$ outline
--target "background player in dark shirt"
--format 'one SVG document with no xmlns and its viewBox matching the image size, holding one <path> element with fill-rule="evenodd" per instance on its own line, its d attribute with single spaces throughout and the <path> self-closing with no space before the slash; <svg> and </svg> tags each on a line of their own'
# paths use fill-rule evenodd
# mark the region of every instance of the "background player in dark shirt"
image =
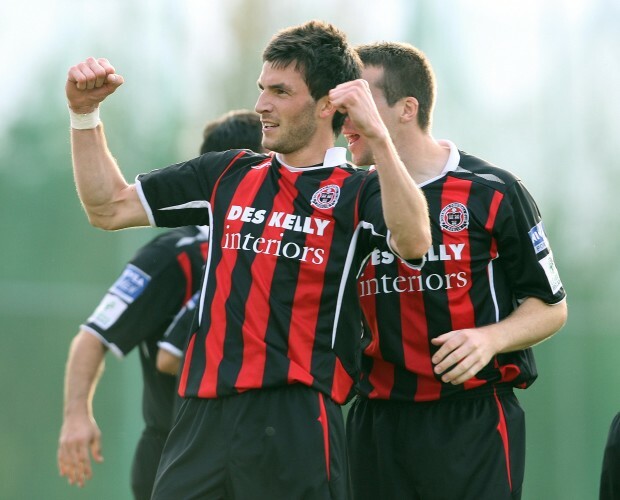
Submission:
<svg viewBox="0 0 620 500">
<path fill-rule="evenodd" d="M 162 339 L 158 342 L 159 350 L 157 360 L 157 369 L 165 373 L 178 374 L 182 356 L 189 337 L 196 331 L 198 324 L 196 316 L 197 310 L 196 310 L 200 296 L 199 290 L 184 306 L 175 317 L 164 333 Z"/>
<path fill-rule="evenodd" d="M 60 473 L 68 478 L 70 483 L 82 486 L 92 476 L 89 449 L 95 461 L 101 461 L 101 434 L 94 417 L 92 403 L 97 383 L 103 370 L 104 356 L 108 349 L 121 358 L 135 347 L 140 347 L 139 352 L 143 376 L 143 415 L 145 427 L 138 444 L 132 466 L 131 482 L 134 498 L 149 499 L 164 443 L 172 424 L 177 371 L 165 375 L 156 369 L 156 358 L 165 360 L 166 351 L 158 352 L 158 343 L 175 314 L 188 300 L 198 288 L 208 248 L 208 232 L 201 227 L 189 226 L 167 231 L 142 247 L 126 266 L 120 277 L 110 288 L 98 307 L 73 339 L 68 357 L 65 382 L 65 407 L 58 452 L 58 462 Z M 253 111 L 236 110 L 208 123 L 205 128 L 200 153 L 243 147 L 260 149 L 262 134 L 259 116 Z"/>
<path fill-rule="evenodd" d="M 599 500 L 620 500 L 620 411 L 614 417 L 610 425 L 604 451 L 600 481 L 599 494 Z"/>
<path fill-rule="evenodd" d="M 140 176 L 136 184 L 128 185 L 108 149 L 95 110 L 123 81 L 106 60 L 90 59 L 70 69 L 66 89 L 72 116 L 72 142 L 77 188 L 92 224 L 108 229 L 153 224 L 159 225 L 210 224 L 211 244 L 199 308 L 200 330 L 189 340 L 179 388 L 186 397 L 165 447 L 152 498 L 345 498 L 348 481 L 343 424 L 338 402 L 346 401 L 353 383 L 360 317 L 352 265 L 359 232 L 370 233 L 369 238 L 386 241 L 404 258 L 420 259 L 430 243 L 426 202 L 400 162 L 364 81 L 358 80 L 359 62 L 342 33 L 331 25 L 314 21 L 276 33 L 263 54 L 263 68 L 258 82 L 261 92 L 256 105 L 263 124 L 263 146 L 277 154 L 268 156 L 239 151 L 205 156 Z M 352 168 L 333 145 L 345 117 L 346 112 L 372 148 L 378 171 L 370 173 Z"/>
<path fill-rule="evenodd" d="M 549 337 L 564 325 L 567 312 L 565 297 L 537 206 L 519 179 L 510 173 L 461 151 L 448 141 L 436 141 L 430 133 L 435 94 L 433 70 L 423 53 L 408 44 L 381 43 L 357 47 L 364 66 L 362 76 L 368 81 L 375 102 L 409 174 L 423 190 L 428 202 L 433 243 L 420 270 L 409 269 L 390 252 L 378 248 L 367 261 L 358 288 L 367 327 L 357 398 L 348 415 L 347 428 L 354 499 L 495 500 L 520 498 L 525 456 L 524 415 L 511 388 L 529 386 L 537 376 L 531 347 Z M 343 130 L 355 163 L 367 166 L 375 161 L 364 140 L 348 121 Z"/>
</svg>

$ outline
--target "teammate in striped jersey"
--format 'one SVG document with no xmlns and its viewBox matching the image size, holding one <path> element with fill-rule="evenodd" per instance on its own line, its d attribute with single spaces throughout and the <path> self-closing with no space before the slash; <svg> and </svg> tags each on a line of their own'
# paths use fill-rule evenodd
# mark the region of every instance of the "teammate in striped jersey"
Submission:
<svg viewBox="0 0 620 500">
<path fill-rule="evenodd" d="M 143 377 L 142 409 L 145 426 L 137 446 L 132 464 L 131 485 L 134 499 L 150 499 L 157 468 L 166 438 L 172 425 L 178 369 L 166 370 L 172 357 L 176 361 L 177 351 L 169 347 L 169 343 L 158 345 L 176 312 L 198 290 L 208 247 L 208 232 L 204 227 L 189 226 L 171 230 L 153 239 L 137 252 L 118 279 L 72 341 L 67 364 L 65 383 L 65 411 L 59 440 L 58 463 L 60 474 L 66 476 L 70 483 L 82 486 L 93 476 L 89 451 L 96 462 L 101 461 L 101 433 L 94 417 L 92 403 L 98 381 L 103 369 L 105 355 L 108 349 L 121 358 L 138 346 Z M 227 150 L 245 145 L 261 150 L 261 120 L 256 113 L 246 110 L 235 110 L 207 123 L 204 130 L 200 152 Z M 183 348 L 184 338 L 179 341 L 179 349 Z"/>
<path fill-rule="evenodd" d="M 109 229 L 143 225 L 173 226 L 191 224 L 209 224 L 211 245 L 198 307 L 199 327 L 189 341 L 180 380 L 180 393 L 186 397 L 165 447 L 152 498 L 295 498 L 322 499 L 347 497 L 348 477 L 344 424 L 339 404 L 349 398 L 357 368 L 361 315 L 356 290 L 356 262 L 375 245 L 392 249 L 403 258 L 420 261 L 431 241 L 426 201 L 400 161 L 364 80 L 359 80 L 360 63 L 343 33 L 329 24 L 313 21 L 278 32 L 265 48 L 256 109 L 263 123 L 263 146 L 275 154 L 264 155 L 245 150 L 211 154 L 140 176 L 134 185 L 127 184 L 105 144 L 105 137 L 94 111 L 123 81 L 106 59 L 90 59 L 70 69 L 66 89 L 70 107 L 73 114 L 72 138 L 74 169 L 79 195 L 93 225 Z M 373 173 L 346 164 L 344 148 L 332 148 L 339 133 L 346 113 L 371 147 L 378 168 Z"/>
<path fill-rule="evenodd" d="M 496 500 L 520 498 L 525 461 L 525 431 L 523 414 L 512 387 L 527 388 L 538 376 L 530 347 L 546 339 L 562 327 L 567 315 L 565 296 L 537 205 L 519 179 L 510 173 L 462 151 L 449 141 L 436 141 L 430 133 L 435 94 L 434 73 L 424 54 L 406 43 L 376 43 L 356 48 L 364 65 L 362 75 L 369 83 L 373 98 L 408 171 L 427 197 L 433 242 L 421 270 L 410 269 L 394 254 L 378 247 L 368 259 L 357 284 L 366 326 L 357 398 L 348 413 L 347 430 L 354 500 L 406 498 L 420 500 Z M 355 164 L 368 165 L 374 162 L 372 152 L 353 124 L 345 122 L 343 131 Z"/>
</svg>

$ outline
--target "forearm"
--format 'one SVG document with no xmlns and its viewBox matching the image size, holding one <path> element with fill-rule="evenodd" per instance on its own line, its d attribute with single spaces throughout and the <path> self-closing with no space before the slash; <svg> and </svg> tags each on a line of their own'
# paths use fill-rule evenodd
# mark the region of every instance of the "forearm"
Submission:
<svg viewBox="0 0 620 500">
<path fill-rule="evenodd" d="M 104 367 L 105 348 L 99 340 L 87 332 L 81 331 L 73 340 L 70 348 L 65 375 L 64 400 L 64 414 L 65 418 L 73 414 L 85 414 L 92 417 L 92 402 L 97 383 Z"/>
<path fill-rule="evenodd" d="M 79 197 L 91 223 L 95 226 L 105 229 L 117 229 L 134 225 L 144 225 L 144 219 L 138 218 L 129 211 L 125 212 L 125 216 L 122 221 L 119 216 L 121 210 L 124 206 L 131 207 L 129 201 L 133 196 L 137 200 L 134 188 L 126 182 L 115 160 L 108 149 L 102 124 L 93 129 L 81 130 L 71 129 L 71 135 L 73 166 L 74 176 Z M 140 208 L 134 203 L 134 209 L 138 208 L 137 215 Z"/>
<path fill-rule="evenodd" d="M 566 301 L 553 305 L 548 305 L 539 299 L 531 297 L 525 300 L 512 314 L 500 322 L 484 328 L 490 330 L 486 333 L 491 334 L 496 344 L 496 353 L 502 353 L 516 351 L 531 347 L 545 340 L 561 329 L 567 319 L 567 308 Z"/>
<path fill-rule="evenodd" d="M 476 375 L 496 354 L 522 350 L 542 342 L 560 329 L 566 321 L 567 309 L 565 301 L 555 305 L 549 305 L 536 298 L 528 298 L 509 316 L 500 322 L 482 327 L 452 331 L 431 340 L 439 348 L 432 358 L 435 374 L 441 374 L 442 381 L 446 383 L 459 384 Z"/>
<path fill-rule="evenodd" d="M 158 371 L 165 374 L 172 375 L 178 375 L 181 361 L 179 357 L 169 352 L 164 349 L 160 348 L 157 353 L 156 366 Z"/>
<path fill-rule="evenodd" d="M 69 107 L 71 111 L 71 135 L 74 176 L 79 196 L 90 221 L 94 226 L 109 230 L 150 224 L 133 185 L 128 185 L 107 146 L 103 126 L 98 119 L 98 115 L 91 114 L 100 107 L 101 102 L 116 90 L 125 81 L 116 72 L 106 59 L 89 59 L 69 69 L 65 90 Z"/>
<path fill-rule="evenodd" d="M 392 245 L 401 257 L 408 259 L 420 258 L 429 250 L 431 239 L 428 210 L 426 199 L 411 177 L 400 159 L 392 142 L 389 138 L 382 137 L 370 141 L 375 160 L 381 187 L 383 213 L 386 224 L 392 235 Z"/>
</svg>

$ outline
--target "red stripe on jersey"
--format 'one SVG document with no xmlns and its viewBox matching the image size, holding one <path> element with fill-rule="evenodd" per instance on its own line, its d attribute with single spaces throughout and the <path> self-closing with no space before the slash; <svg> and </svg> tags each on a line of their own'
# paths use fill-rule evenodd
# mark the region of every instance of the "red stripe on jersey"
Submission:
<svg viewBox="0 0 620 500">
<path fill-rule="evenodd" d="M 330 480 L 330 457 L 329 434 L 329 426 L 326 408 L 323 395 L 320 391 L 318 394 L 319 402 L 319 416 L 317 420 L 319 421 L 322 429 L 326 467 L 327 479 Z"/>
<path fill-rule="evenodd" d="M 266 361 L 266 346 L 265 339 L 270 313 L 269 307 L 256 307 L 256 303 L 268 305 L 277 260 L 274 256 L 272 251 L 257 254 L 252 264 L 251 271 L 252 280 L 245 308 L 245 320 L 242 327 L 243 345 L 243 360 L 234 386 L 240 391 L 260 387 L 263 379 Z M 273 202 L 272 210 L 265 218 L 266 223 L 261 236 L 264 240 L 265 249 L 271 247 L 279 248 L 275 253 L 279 255 L 282 249 L 277 246 L 281 244 L 284 229 L 268 224 L 272 217 L 279 212 L 287 214 L 294 213 L 293 203 L 298 191 L 291 189 L 293 183 L 284 176 L 288 172 L 284 166 L 281 170 L 282 176 L 279 181 L 278 193 Z M 308 383 L 307 379 L 301 382 Z"/>
<path fill-rule="evenodd" d="M 499 209 L 499 207 L 503 199 L 504 195 L 498 191 L 496 191 L 491 202 L 489 209 L 489 213 L 485 228 L 488 233 L 492 235 L 495 222 Z M 497 242 L 495 238 L 492 238 L 490 250 L 490 258 L 494 260 L 497 256 Z"/>
<path fill-rule="evenodd" d="M 187 252 L 183 252 L 177 255 L 177 260 L 180 266 L 182 273 L 184 274 L 186 286 L 185 287 L 185 294 L 183 300 L 183 305 L 190 299 L 193 294 L 193 288 L 192 275 L 191 262 Z"/>
<path fill-rule="evenodd" d="M 498 191 L 496 191 L 491 201 L 489 208 L 489 212 L 485 226 L 485 230 L 491 235 L 491 239 L 489 249 L 489 256 L 491 260 L 497 258 L 497 240 L 492 235 L 494 226 L 500 205 L 503 199 L 503 194 Z M 485 384 L 485 380 L 474 377 L 464 383 L 464 388 L 467 390 L 473 389 Z M 495 361 L 496 369 L 497 367 L 497 357 Z M 503 381 L 504 374 L 501 374 Z M 492 282 L 490 286 L 495 286 Z M 491 269 L 489 266 L 489 275 Z M 488 279 L 492 279 L 490 275 Z"/>
<path fill-rule="evenodd" d="M 499 191 L 495 191 L 493 198 L 489 207 L 489 213 L 487 222 L 484 228 L 490 233 L 492 232 L 499 209 L 499 207 L 503 199 L 504 195 Z"/>
<path fill-rule="evenodd" d="M 376 294 L 380 285 L 379 284 L 376 277 L 376 266 L 372 265 L 370 258 L 366 264 L 363 273 L 358 280 L 358 293 L 366 322 L 370 330 L 371 340 L 364 350 L 364 354 L 372 358 L 373 362 L 372 368 L 368 376 L 368 382 L 373 388 L 367 397 L 372 398 L 389 398 L 394 382 L 394 366 L 390 363 L 386 363 L 383 359 L 380 348 L 379 335 L 379 329 L 377 317 Z M 375 287 L 371 286 L 374 282 Z"/>
<path fill-rule="evenodd" d="M 474 308 L 470 297 L 471 283 L 469 279 L 466 286 L 447 288 L 447 295 L 453 330 L 468 328 L 475 324 Z M 462 250 L 460 263 L 453 260 L 445 261 L 446 276 L 456 276 L 465 269 L 468 276 L 472 276 L 470 264 L 471 258 L 468 229 L 464 228 L 458 232 L 458 237 L 453 233 L 447 230 L 443 230 L 443 244 L 447 246 L 464 241 L 468 242 Z M 444 185 L 441 202 L 443 208 L 452 203 L 460 203 L 467 207 L 472 182 L 448 176 Z"/>
<path fill-rule="evenodd" d="M 498 367 L 501 375 L 501 382 L 511 382 L 517 378 L 521 374 L 521 370 L 517 365 L 513 364 L 509 364 Z"/>
<path fill-rule="evenodd" d="M 474 308 L 469 293 L 471 289 L 471 282 L 468 278 L 466 286 L 449 288 L 447 292 L 448 302 L 453 331 L 470 327 L 475 324 Z M 468 268 L 465 272 L 467 276 L 472 276 L 471 267 L 467 265 L 471 264 L 471 254 L 468 230 L 466 227 L 458 231 L 458 238 L 453 232 L 443 229 L 443 244 L 447 246 L 463 241 L 468 242 L 462 250 L 460 264 L 452 260 L 445 261 L 446 276 L 456 276 L 464 269 Z M 471 188 L 471 182 L 463 179 L 448 177 L 444 185 L 442 196 L 442 208 L 451 203 L 462 203 L 466 208 Z M 482 385 L 487 382 L 473 377 L 464 383 L 464 389 L 470 389 Z"/>
<path fill-rule="evenodd" d="M 494 395 L 498 408 L 499 420 L 497 428 L 501 438 L 504 450 L 506 465 L 507 477 L 509 485 L 510 490 L 512 493 L 512 483 L 510 461 L 510 451 L 509 444 L 508 431 L 504 411 L 496 392 Z"/>
<path fill-rule="evenodd" d="M 371 372 L 368 377 L 369 382 L 373 388 L 368 394 L 368 398 L 388 399 L 394 385 L 395 364 L 387 362 L 381 358 L 373 357 L 373 363 Z"/>
<path fill-rule="evenodd" d="M 473 389 L 479 387 L 487 383 L 487 381 L 483 379 L 479 379 L 475 376 L 465 381 L 463 385 L 465 390 L 468 390 Z"/>
<path fill-rule="evenodd" d="M 204 263 L 205 262 L 207 261 L 209 247 L 209 243 L 207 242 L 200 244 L 200 249 Z"/>
<path fill-rule="evenodd" d="M 288 357 L 290 361 L 288 377 L 288 383 L 298 381 L 310 386 L 313 382 L 312 369 L 312 360 L 316 329 L 320 307 L 320 299 L 323 294 L 317 294 L 317 290 L 323 290 L 326 269 L 330 254 L 335 228 L 335 222 L 332 209 L 316 210 L 310 216 L 314 219 L 319 219 L 330 222 L 324 227 L 321 236 L 318 231 L 306 236 L 305 244 L 307 248 L 324 250 L 321 262 L 316 262 L 319 256 L 315 254 L 307 260 L 301 260 L 291 315 L 288 344 Z M 337 185 L 342 188 L 343 180 L 351 174 L 341 169 L 334 169 L 332 175 L 320 183 L 320 188 L 329 185 Z M 291 172 L 286 171 L 283 175 L 291 176 Z"/>
<path fill-rule="evenodd" d="M 428 336 L 428 329 L 424 302 L 422 293 L 400 293 L 400 300 L 402 344 L 404 363 L 407 370 L 418 375 L 416 391 L 413 401 L 426 401 L 438 399 L 441 392 L 441 384 L 434 375 Z M 419 270 L 413 270 L 399 260 L 398 265 L 398 273 L 400 277 L 420 276 Z M 384 397 L 390 397 L 387 393 Z"/>
<path fill-rule="evenodd" d="M 226 247 L 230 248 L 230 242 L 226 241 L 229 235 L 239 234 L 244 223 L 239 216 L 234 220 L 226 220 L 226 229 L 223 233 L 221 244 L 222 250 L 222 256 L 215 271 L 215 278 L 217 285 L 211 305 L 211 323 L 205 339 L 205 368 L 198 392 L 198 397 L 217 397 L 217 383 L 219 366 L 223 358 L 223 353 L 226 330 L 226 303 L 229 297 L 232 285 L 231 281 L 232 275 L 237 259 L 238 251 L 234 250 L 227 251 Z M 243 179 L 236 190 L 227 212 L 229 214 L 233 204 L 243 207 L 250 206 L 269 171 L 269 167 L 260 169 L 253 169 Z M 214 199 L 219 178 L 212 195 L 212 206 L 214 206 Z"/>
<path fill-rule="evenodd" d="M 189 367 L 191 363 L 196 335 L 197 334 L 193 333 L 188 344 L 186 351 L 185 358 L 185 362 L 183 365 L 179 381 L 178 393 L 182 398 L 185 394 L 187 385 L 187 381 L 189 373 Z"/>
<path fill-rule="evenodd" d="M 333 378 L 333 383 L 331 397 L 336 403 L 343 404 L 351 392 L 354 382 L 349 373 L 344 368 L 339 358 L 336 358 L 336 360 Z"/>
</svg>

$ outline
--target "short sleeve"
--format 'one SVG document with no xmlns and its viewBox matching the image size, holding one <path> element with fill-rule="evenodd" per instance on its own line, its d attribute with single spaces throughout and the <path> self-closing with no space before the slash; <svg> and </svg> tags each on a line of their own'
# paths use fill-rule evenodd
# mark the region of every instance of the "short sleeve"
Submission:
<svg viewBox="0 0 620 500">
<path fill-rule="evenodd" d="M 154 245 L 145 245 L 125 267 L 119 277 L 109 289 L 96 309 L 81 327 L 95 334 L 118 356 L 126 355 L 137 345 L 145 339 L 160 336 L 182 305 L 186 288 L 185 277 L 178 264 L 174 254 Z"/>
<path fill-rule="evenodd" d="M 503 199 L 498 214 L 498 221 L 494 230 L 500 258 L 512 284 L 512 288 L 516 298 L 522 300 L 528 297 L 536 297 L 551 305 L 564 299 L 566 294 L 554 261 L 551 245 L 539 210 L 533 198 L 521 182 L 517 181 L 509 189 Z"/>
<path fill-rule="evenodd" d="M 162 227 L 177 227 L 187 225 L 209 225 L 210 201 L 212 193 L 218 179 L 235 158 L 244 152 L 237 150 L 231 150 L 225 152 L 209 153 L 185 162 L 173 165 L 144 174 L 139 175 L 136 179 L 136 187 L 142 203 L 149 217 L 151 225 Z"/>
<path fill-rule="evenodd" d="M 177 314 L 166 330 L 161 341 L 158 342 L 158 346 L 163 349 L 180 358 L 185 348 L 189 337 L 198 328 L 196 315 L 197 309 L 197 305 L 200 295 L 200 290 L 194 294 L 194 295 L 183 307 Z"/>
</svg>

